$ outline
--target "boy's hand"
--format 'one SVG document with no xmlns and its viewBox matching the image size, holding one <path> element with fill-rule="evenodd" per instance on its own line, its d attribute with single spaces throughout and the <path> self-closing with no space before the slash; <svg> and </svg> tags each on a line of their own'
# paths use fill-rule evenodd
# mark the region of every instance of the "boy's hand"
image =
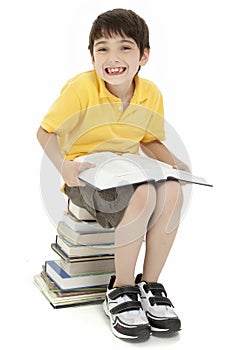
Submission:
<svg viewBox="0 0 233 350">
<path fill-rule="evenodd" d="M 179 160 L 178 160 L 175 162 L 177 163 L 172 166 L 175 169 L 185 171 L 191 173 L 191 171 L 187 165 L 183 162 Z M 187 185 L 187 182 L 183 181 L 179 181 L 181 185 Z"/>
<path fill-rule="evenodd" d="M 178 160 L 175 162 L 177 163 L 171 166 L 175 169 L 184 171 L 192 173 L 191 172 L 191 171 L 187 165 L 183 162 L 179 160 Z"/>
<path fill-rule="evenodd" d="M 90 168 L 95 167 L 95 164 L 87 162 L 77 162 L 66 160 L 64 160 L 62 167 L 61 174 L 66 184 L 71 187 L 76 186 L 85 186 L 85 183 L 82 181 L 78 179 L 78 177 L 79 173 L 85 170 Z"/>
</svg>

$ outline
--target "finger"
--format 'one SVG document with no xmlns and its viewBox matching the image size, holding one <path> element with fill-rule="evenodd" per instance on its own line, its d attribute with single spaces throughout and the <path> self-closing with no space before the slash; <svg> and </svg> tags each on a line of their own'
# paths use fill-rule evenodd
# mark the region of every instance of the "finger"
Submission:
<svg viewBox="0 0 233 350">
<path fill-rule="evenodd" d="M 66 182 L 69 187 L 72 187 L 79 186 L 79 179 L 76 177 L 74 177 L 72 178 L 67 181 Z"/>
<path fill-rule="evenodd" d="M 83 187 L 87 186 L 85 185 L 87 184 L 83 181 L 79 180 L 78 183 L 79 183 L 78 186 Z"/>
<path fill-rule="evenodd" d="M 86 162 L 82 162 L 84 163 L 78 163 L 80 164 L 79 171 L 83 171 L 87 169 L 92 168 L 96 166 L 94 163 Z"/>
<path fill-rule="evenodd" d="M 69 187 L 74 187 L 79 186 L 78 182 L 73 181 L 73 183 L 71 180 L 70 182 L 66 182 Z"/>
<path fill-rule="evenodd" d="M 77 179 L 72 181 L 66 182 L 69 187 L 77 187 L 75 186 L 85 187 L 86 185 L 87 184 L 83 181 L 79 179 Z"/>
</svg>

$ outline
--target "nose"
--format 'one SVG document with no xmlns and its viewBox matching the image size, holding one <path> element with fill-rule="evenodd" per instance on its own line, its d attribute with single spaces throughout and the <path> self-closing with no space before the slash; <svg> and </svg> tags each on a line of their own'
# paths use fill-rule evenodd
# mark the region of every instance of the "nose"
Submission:
<svg viewBox="0 0 233 350">
<path fill-rule="evenodd" d="M 120 59 L 117 52 L 112 50 L 109 55 L 108 60 L 109 64 L 110 64 L 112 65 L 117 63 L 120 62 Z"/>
<path fill-rule="evenodd" d="M 109 64 L 111 65 L 115 64 L 119 62 L 119 59 L 116 57 L 110 57 L 108 60 Z"/>
</svg>

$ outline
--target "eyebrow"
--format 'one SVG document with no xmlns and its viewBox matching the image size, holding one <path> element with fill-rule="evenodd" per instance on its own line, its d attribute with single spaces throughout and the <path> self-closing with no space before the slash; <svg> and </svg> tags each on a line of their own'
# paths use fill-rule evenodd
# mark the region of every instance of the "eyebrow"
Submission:
<svg viewBox="0 0 233 350">
<path fill-rule="evenodd" d="M 133 41 L 125 39 L 120 40 L 117 42 L 121 43 L 127 43 L 131 44 L 136 45 Z M 95 43 L 94 47 L 95 45 L 95 47 L 99 45 L 106 44 L 109 42 L 105 40 L 101 40 L 103 41 L 97 41 L 99 42 Z"/>
</svg>

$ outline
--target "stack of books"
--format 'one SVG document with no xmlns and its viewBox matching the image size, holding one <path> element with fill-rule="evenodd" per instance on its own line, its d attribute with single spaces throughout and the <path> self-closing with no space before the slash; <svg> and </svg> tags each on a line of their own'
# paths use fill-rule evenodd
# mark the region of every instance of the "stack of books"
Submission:
<svg viewBox="0 0 233 350">
<path fill-rule="evenodd" d="M 82 210 L 70 201 L 68 209 L 63 215 L 62 220 L 57 224 L 56 242 L 51 244 L 51 248 L 58 254 L 59 259 L 53 260 L 48 260 L 43 264 L 41 273 L 34 276 L 34 282 L 39 289 L 54 308 L 58 308 L 70 306 L 74 306 L 86 303 L 98 303 L 104 300 L 108 282 L 111 275 L 115 273 L 114 258 L 114 229 L 104 229 L 90 216 L 86 216 L 87 212 L 85 212 L 85 221 L 82 216 L 83 214 Z"/>
</svg>

